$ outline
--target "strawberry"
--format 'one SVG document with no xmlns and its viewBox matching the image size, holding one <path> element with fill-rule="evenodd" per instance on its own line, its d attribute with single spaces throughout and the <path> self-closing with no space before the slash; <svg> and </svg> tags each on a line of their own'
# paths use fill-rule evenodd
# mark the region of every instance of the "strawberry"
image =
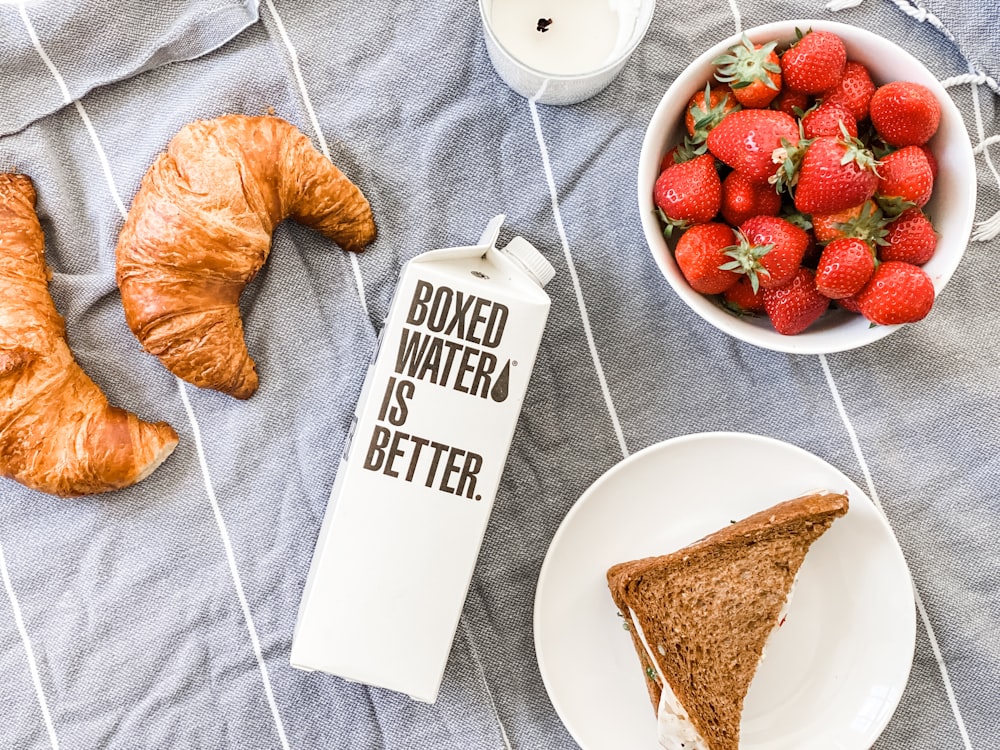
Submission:
<svg viewBox="0 0 1000 750">
<path fill-rule="evenodd" d="M 730 84 L 735 98 L 745 107 L 752 108 L 765 108 L 779 93 L 782 81 L 780 64 L 775 50 L 777 43 L 773 42 L 763 45 L 755 45 L 743 34 L 740 44 L 731 48 L 729 53 L 718 57 L 711 62 L 719 67 L 716 76 L 717 80 Z"/>
<path fill-rule="evenodd" d="M 781 197 L 771 185 L 752 183 L 739 172 L 733 170 L 722 182 L 722 194 L 721 213 L 724 220 L 732 226 L 737 226 L 753 216 L 762 215 L 776 216 L 781 208 Z"/>
<path fill-rule="evenodd" d="M 926 316 L 933 304 L 935 293 L 933 285 L 928 275 L 920 268 L 912 264 L 896 261 L 888 261 L 879 265 L 872 277 L 857 296 L 857 302 L 862 314 L 872 322 L 881 325 L 893 325 L 918 321 Z"/>
<path fill-rule="evenodd" d="M 857 122 L 851 111 L 841 104 L 824 102 L 807 113 L 800 119 L 806 139 L 810 139 L 825 135 L 830 136 L 836 136 L 841 134 L 840 126 L 843 124 L 850 136 L 854 138 L 858 136 Z"/>
<path fill-rule="evenodd" d="M 920 266 L 930 260 L 936 249 L 937 236 L 931 223 L 919 208 L 909 208 L 887 226 L 886 244 L 878 250 L 881 261 L 900 261 Z"/>
<path fill-rule="evenodd" d="M 725 253 L 734 259 L 721 267 L 748 275 L 754 292 L 759 287 L 767 289 L 782 286 L 791 280 L 799 268 L 809 243 L 809 238 L 806 231 L 782 218 L 769 216 L 756 216 L 745 221 L 739 228 L 739 244 Z"/>
<path fill-rule="evenodd" d="M 736 239 L 734 231 L 727 225 L 719 223 L 707 223 L 693 226 L 682 234 L 675 247 L 675 259 L 681 271 L 693 289 L 704 294 L 719 294 L 731 287 L 740 279 L 739 275 L 731 270 L 724 270 L 719 267 L 726 264 L 729 259 L 723 252 L 735 245 Z"/>
<path fill-rule="evenodd" d="M 925 143 L 924 145 L 918 146 L 925 155 L 931 168 L 932 178 L 936 180 L 938 172 L 938 163 L 931 149 Z"/>
<path fill-rule="evenodd" d="M 813 229 L 816 240 L 821 243 L 827 243 L 835 239 L 848 236 L 841 224 L 846 224 L 860 216 L 863 204 L 827 214 L 812 214 Z"/>
<path fill-rule="evenodd" d="M 924 152 L 918 146 L 907 146 L 888 154 L 882 161 L 878 169 L 880 177 L 877 190 L 882 197 L 899 199 L 895 203 L 905 203 L 923 207 L 930 198 L 934 180 L 932 170 Z"/>
<path fill-rule="evenodd" d="M 742 276 L 739 281 L 724 292 L 723 297 L 723 306 L 738 316 L 750 315 L 764 312 L 763 295 L 763 290 L 754 291 L 750 279 L 746 276 Z"/>
<path fill-rule="evenodd" d="M 810 108 L 810 97 L 802 92 L 793 91 L 787 88 L 783 88 L 778 95 L 771 103 L 770 108 L 787 114 L 794 117 L 797 117 Z"/>
<path fill-rule="evenodd" d="M 803 157 L 795 194 L 795 205 L 799 212 L 828 214 L 858 205 L 872 197 L 878 184 L 878 177 L 874 170 L 878 163 L 858 139 L 847 137 L 821 136 L 810 144 Z"/>
<path fill-rule="evenodd" d="M 808 94 L 818 94 L 836 87 L 842 79 L 847 59 L 846 49 L 841 39 L 831 32 L 819 31 L 808 31 L 782 55 L 781 64 L 785 84 L 788 88 Z"/>
<path fill-rule="evenodd" d="M 870 246 L 861 239 L 853 238 L 838 238 L 829 243 L 823 251 L 819 260 L 815 280 L 817 289 L 825 296 L 832 299 L 839 299 L 852 296 L 861 290 L 875 270 L 875 258 Z"/>
<path fill-rule="evenodd" d="M 669 167 L 681 163 L 686 160 L 679 156 L 680 152 L 680 146 L 674 146 L 662 157 L 660 165 L 660 171 L 661 173 Z"/>
<path fill-rule="evenodd" d="M 756 183 L 766 183 L 778 168 L 773 160 L 773 153 L 782 146 L 782 140 L 796 146 L 799 141 L 799 128 L 794 118 L 782 112 L 758 109 L 745 109 L 731 113 L 709 133 L 707 143 L 709 151 L 722 161 L 740 172 L 749 180 Z"/>
<path fill-rule="evenodd" d="M 718 124 L 729 112 L 740 108 L 740 104 L 727 86 L 713 88 L 706 84 L 705 90 L 696 94 L 689 100 L 685 117 L 685 122 L 688 134 L 698 142 L 704 142 L 708 132 Z"/>
<path fill-rule="evenodd" d="M 927 142 L 937 130 L 940 120 L 940 105 L 932 92 L 924 86 L 916 83 L 901 81 L 894 81 L 878 88 L 873 95 L 870 104 L 870 115 L 872 123 L 880 136 L 888 144 L 899 147 L 910 145 L 921 145 Z"/>
<path fill-rule="evenodd" d="M 860 314 L 861 311 L 857 301 L 857 295 L 836 300 L 838 306 L 851 312 Z"/>
<path fill-rule="evenodd" d="M 786 335 L 798 334 L 807 328 L 821 316 L 829 306 L 830 300 L 819 292 L 816 287 L 814 272 L 807 268 L 800 268 L 789 283 L 781 287 L 764 290 L 763 297 L 765 310 L 775 329 L 780 333 Z"/>
<path fill-rule="evenodd" d="M 871 98 L 876 88 L 866 67 L 859 63 L 852 61 L 847 61 L 842 78 L 838 84 L 822 95 L 824 103 L 839 103 L 851 111 L 857 121 L 862 121 L 868 117 Z"/>
<path fill-rule="evenodd" d="M 863 204 L 829 214 L 813 214 L 812 219 L 814 232 L 817 240 L 823 244 L 839 238 L 846 237 L 860 238 L 871 245 L 884 243 L 886 219 L 881 211 L 873 201 L 867 201 Z"/>
<path fill-rule="evenodd" d="M 709 222 L 718 213 L 721 202 L 721 184 L 712 155 L 705 154 L 688 161 L 670 166 L 661 173 L 654 186 L 654 202 L 660 212 L 660 217 L 665 224 L 664 232 L 669 237 L 674 227 L 686 228 L 689 224 Z"/>
</svg>

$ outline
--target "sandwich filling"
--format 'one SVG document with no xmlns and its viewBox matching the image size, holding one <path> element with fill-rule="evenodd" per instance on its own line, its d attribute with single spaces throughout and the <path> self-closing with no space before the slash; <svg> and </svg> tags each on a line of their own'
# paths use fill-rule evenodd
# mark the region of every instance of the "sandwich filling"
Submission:
<svg viewBox="0 0 1000 750">
<path fill-rule="evenodd" d="M 711 750 L 693 723 L 666 679 L 659 662 L 650 645 L 634 611 L 629 607 L 631 624 L 638 636 L 657 675 L 661 691 L 657 713 L 657 728 L 659 744 L 666 750 Z M 786 618 L 798 579 L 797 574 L 778 617 L 773 630 L 780 628 Z M 766 656 L 766 647 L 762 652 L 757 664 L 757 670 Z"/>
<path fill-rule="evenodd" d="M 709 750 L 709 747 L 690 719 L 665 677 L 634 611 L 630 607 L 629 612 L 632 624 L 657 674 L 661 690 L 657 714 L 657 728 L 659 743 L 667 750 Z"/>
</svg>

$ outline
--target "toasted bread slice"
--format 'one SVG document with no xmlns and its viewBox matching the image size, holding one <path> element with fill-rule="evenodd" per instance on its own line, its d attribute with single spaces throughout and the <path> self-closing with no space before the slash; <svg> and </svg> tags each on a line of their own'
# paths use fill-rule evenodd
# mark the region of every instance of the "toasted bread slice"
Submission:
<svg viewBox="0 0 1000 750">
<path fill-rule="evenodd" d="M 690 738 L 693 725 L 701 742 L 686 742 L 686 748 L 703 746 L 711 750 L 737 750 L 743 703 L 767 640 L 787 602 L 795 578 L 809 548 L 848 507 L 847 495 L 821 492 L 786 501 L 726 527 L 672 554 L 617 564 L 606 573 L 611 594 L 632 633 L 633 643 L 645 672 L 650 699 L 664 722 L 660 698 L 669 699 L 668 720 L 681 723 Z"/>
</svg>

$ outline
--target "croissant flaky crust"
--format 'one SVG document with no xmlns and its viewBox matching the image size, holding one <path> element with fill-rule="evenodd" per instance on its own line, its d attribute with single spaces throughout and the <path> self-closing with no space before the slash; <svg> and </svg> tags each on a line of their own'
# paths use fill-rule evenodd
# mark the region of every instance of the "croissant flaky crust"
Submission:
<svg viewBox="0 0 1000 750">
<path fill-rule="evenodd" d="M 316 229 L 348 251 L 358 251 L 373 240 L 376 232 L 369 204 L 361 193 L 295 126 L 280 118 L 229 115 L 186 125 L 147 171 L 119 238 L 117 249 L 117 278 L 128 324 L 147 351 L 157 356 L 172 373 L 200 387 L 217 389 L 238 398 L 249 398 L 258 388 L 258 374 L 245 345 L 238 303 L 241 292 L 266 261 L 274 227 L 287 216 Z"/>
<path fill-rule="evenodd" d="M 0 473 L 34 489 L 64 497 L 116 490 L 142 480 L 164 461 L 177 444 L 177 433 L 166 423 L 151 424 L 122 409 L 110 406 L 103 393 L 75 362 L 66 342 L 64 323 L 48 292 L 48 273 L 44 257 L 44 237 L 34 208 L 36 195 L 29 177 L 16 174 L 0 174 Z"/>
</svg>

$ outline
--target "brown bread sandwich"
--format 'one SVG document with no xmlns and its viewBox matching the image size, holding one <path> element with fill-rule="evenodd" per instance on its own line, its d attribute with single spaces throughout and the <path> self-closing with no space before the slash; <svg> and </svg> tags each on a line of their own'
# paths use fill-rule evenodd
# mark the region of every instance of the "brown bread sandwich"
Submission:
<svg viewBox="0 0 1000 750">
<path fill-rule="evenodd" d="M 742 705 L 763 655 L 766 639 L 782 621 L 797 573 L 810 547 L 849 506 L 845 494 L 819 492 L 783 502 L 726 527 L 672 554 L 617 564 L 607 571 L 610 592 L 632 635 L 634 645 L 645 672 L 650 698 L 657 713 L 660 743 L 669 750 L 738 750 Z"/>
</svg>

